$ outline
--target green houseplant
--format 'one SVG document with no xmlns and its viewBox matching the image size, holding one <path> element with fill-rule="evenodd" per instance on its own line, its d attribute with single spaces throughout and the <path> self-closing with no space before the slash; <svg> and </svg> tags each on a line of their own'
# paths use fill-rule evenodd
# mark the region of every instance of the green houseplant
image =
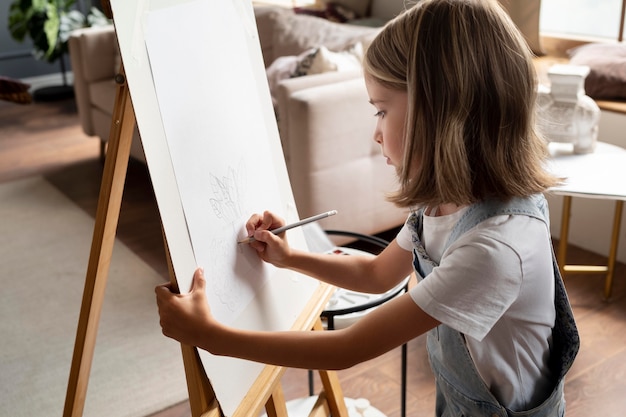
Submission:
<svg viewBox="0 0 626 417">
<path fill-rule="evenodd" d="M 76 0 L 14 0 L 9 6 L 8 28 L 11 35 L 16 41 L 23 42 L 29 36 L 33 43 L 33 55 L 38 59 L 52 63 L 60 59 L 64 85 L 67 86 L 65 72 L 64 56 L 68 51 L 67 42 L 72 31 L 82 27 L 105 25 L 110 24 L 110 20 L 97 8 L 91 7 L 86 15 L 75 7 Z"/>
</svg>

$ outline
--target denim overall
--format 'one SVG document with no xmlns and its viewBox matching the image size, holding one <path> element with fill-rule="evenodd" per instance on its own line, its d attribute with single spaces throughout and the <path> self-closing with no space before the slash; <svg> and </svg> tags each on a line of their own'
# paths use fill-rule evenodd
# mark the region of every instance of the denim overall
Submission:
<svg viewBox="0 0 626 417">
<path fill-rule="evenodd" d="M 540 405 L 531 410 L 519 412 L 512 411 L 501 405 L 492 394 L 481 378 L 471 358 L 462 334 L 443 324 L 428 332 L 427 341 L 430 363 L 436 378 L 436 416 L 447 417 L 473 416 L 530 417 L 562 417 L 565 413 L 565 403 L 563 394 L 564 376 L 571 366 L 578 351 L 580 343 L 579 336 L 560 273 L 553 253 L 556 316 L 551 349 L 550 368 L 554 377 L 554 389 L 550 396 Z M 470 206 L 454 227 L 445 247 L 449 247 L 462 234 L 490 217 L 501 215 L 524 215 L 536 218 L 548 224 L 547 203 L 543 195 L 539 194 L 528 198 L 516 198 L 507 202 L 487 201 Z M 423 208 L 412 214 L 409 220 L 414 248 L 414 267 L 419 279 L 427 279 L 427 276 L 437 264 L 429 258 L 421 241 L 423 226 Z"/>
</svg>

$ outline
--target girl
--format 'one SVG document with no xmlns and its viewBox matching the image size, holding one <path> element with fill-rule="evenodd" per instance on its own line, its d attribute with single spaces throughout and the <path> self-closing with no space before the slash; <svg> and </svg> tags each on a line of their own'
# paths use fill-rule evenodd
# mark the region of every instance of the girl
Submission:
<svg viewBox="0 0 626 417">
<path fill-rule="evenodd" d="M 378 257 L 338 256 L 307 253 L 290 248 L 284 235 L 278 237 L 269 231 L 285 223 L 271 212 L 253 215 L 247 223 L 247 232 L 257 240 L 252 245 L 264 261 L 310 275 L 332 284 L 357 291 L 381 293 L 393 287 L 414 269 L 420 282 L 406 294 L 387 303 L 344 330 L 328 332 L 253 332 L 229 328 L 215 321 L 205 299 L 203 270 L 197 270 L 190 294 L 174 295 L 167 284 L 156 289 L 163 334 L 218 355 L 225 355 L 272 364 L 309 369 L 341 369 L 371 359 L 427 332 L 429 355 L 437 386 L 436 416 L 564 416 L 563 380 L 579 348 L 578 335 L 551 246 L 546 202 L 541 193 L 559 182 L 543 169 L 547 148 L 534 129 L 535 77 L 530 52 L 518 30 L 495 0 L 423 0 L 389 23 L 369 47 L 364 60 L 365 84 L 378 121 L 373 140 L 380 144 L 388 164 L 396 168 L 400 188 L 389 199 L 399 206 L 410 208 L 412 212 L 394 241 Z"/>
</svg>

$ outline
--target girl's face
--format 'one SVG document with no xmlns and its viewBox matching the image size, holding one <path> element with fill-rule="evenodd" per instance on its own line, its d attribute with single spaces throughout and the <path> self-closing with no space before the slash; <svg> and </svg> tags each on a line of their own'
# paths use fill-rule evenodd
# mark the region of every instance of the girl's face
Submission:
<svg viewBox="0 0 626 417">
<path fill-rule="evenodd" d="M 405 124 L 407 113 L 408 97 L 406 92 L 387 88 L 383 86 L 366 73 L 365 78 L 366 87 L 371 103 L 376 109 L 377 122 L 373 137 L 376 142 L 381 145 L 382 151 L 387 160 L 387 164 L 391 165 L 398 169 L 402 166 L 403 160 Z"/>
</svg>

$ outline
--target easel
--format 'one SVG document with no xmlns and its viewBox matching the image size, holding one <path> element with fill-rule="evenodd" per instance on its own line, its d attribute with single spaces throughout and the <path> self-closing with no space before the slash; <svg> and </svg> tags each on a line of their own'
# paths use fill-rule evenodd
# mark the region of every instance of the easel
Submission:
<svg viewBox="0 0 626 417">
<path fill-rule="evenodd" d="M 64 409 L 63 417 L 77 417 L 83 414 L 89 376 L 95 348 L 98 325 L 102 308 L 110 263 L 114 245 L 134 128 L 136 122 L 123 67 L 116 77 L 116 95 L 109 139 L 95 222 L 94 231 L 75 343 Z M 233 416 L 240 417 L 257 416 L 264 405 L 269 417 L 287 417 L 286 403 L 280 383 L 285 368 L 266 365 Z M 196 347 L 181 345 L 192 417 L 223 417 L 212 387 L 204 370 Z M 324 389 L 310 414 L 311 417 L 327 416 L 344 417 L 348 415 L 337 374 L 331 371 L 319 371 Z M 320 285 L 294 325 L 292 330 L 308 330 L 323 331 L 320 315 L 333 291 L 330 285 Z M 164 233 L 165 244 L 171 282 L 176 285 L 176 279 L 167 247 L 167 241 Z M 108 16 L 112 16 L 109 0 L 103 0 L 103 7 Z"/>
</svg>

